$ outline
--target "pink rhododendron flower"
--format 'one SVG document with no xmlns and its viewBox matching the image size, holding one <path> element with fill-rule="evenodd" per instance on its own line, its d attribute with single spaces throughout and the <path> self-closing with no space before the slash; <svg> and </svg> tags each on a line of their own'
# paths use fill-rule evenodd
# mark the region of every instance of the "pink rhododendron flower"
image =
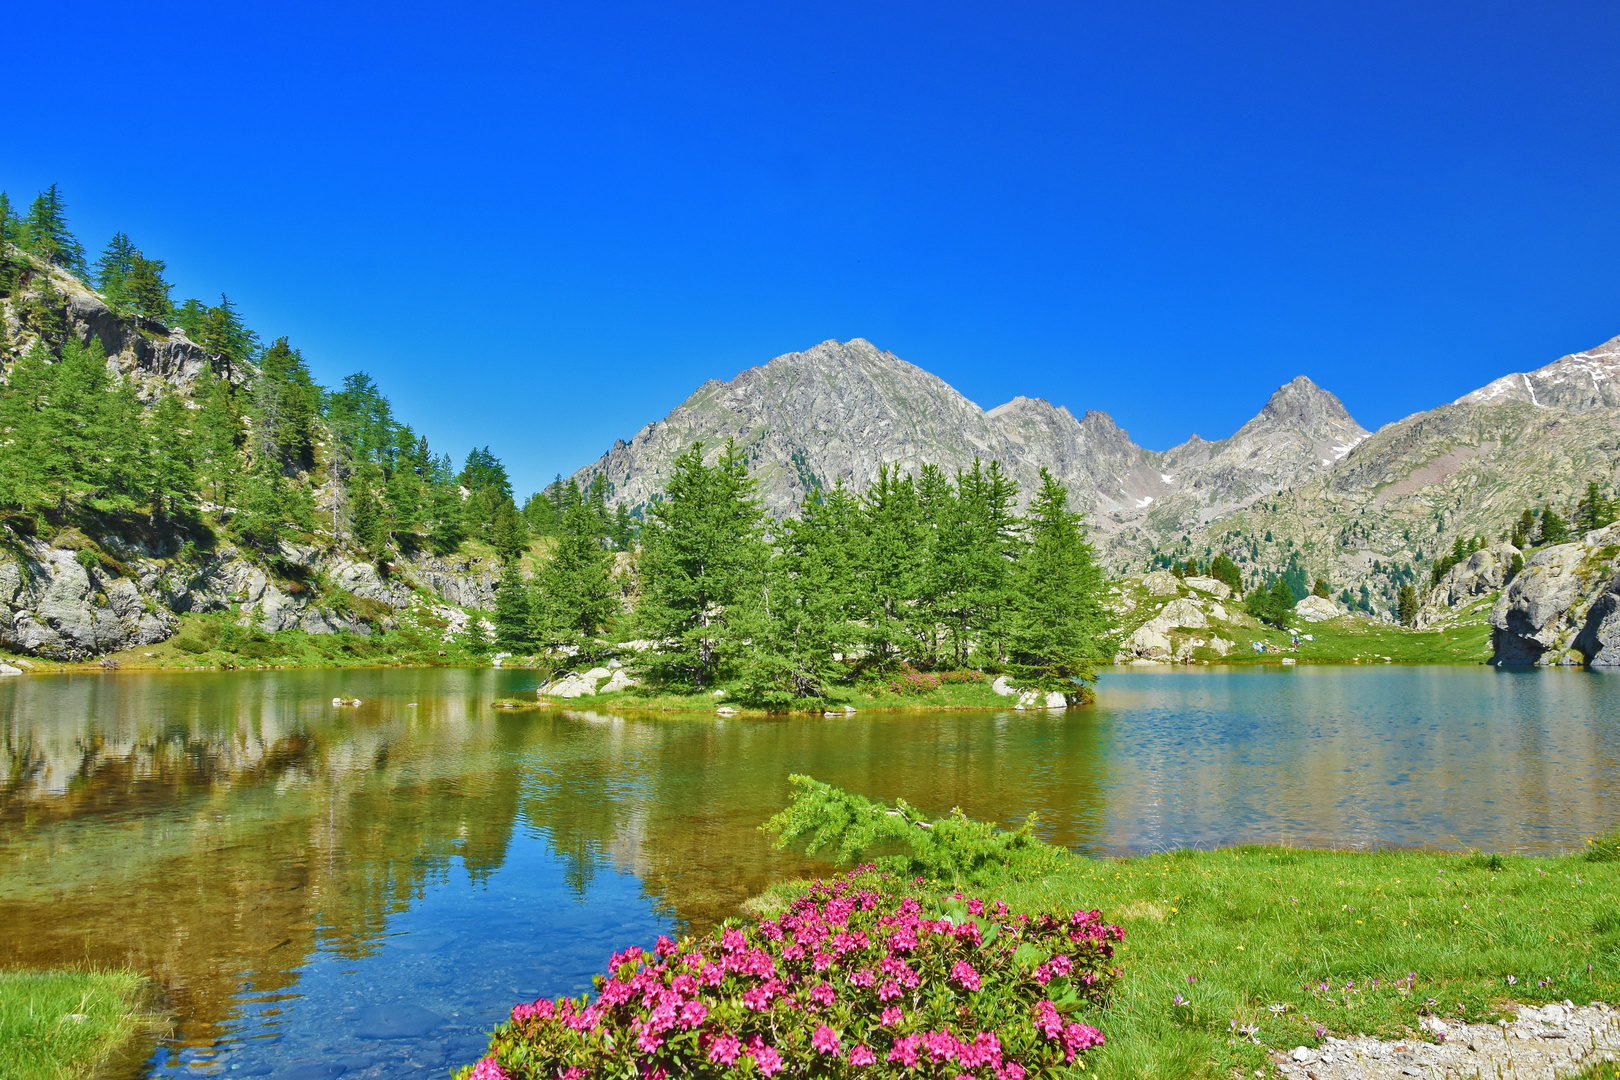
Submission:
<svg viewBox="0 0 1620 1080">
<path fill-rule="evenodd" d="M 1049 961 L 1048 966 L 1054 975 L 1060 977 L 1068 975 L 1073 965 L 1070 957 L 1063 954 L 1058 954 Z"/>
<path fill-rule="evenodd" d="M 811 1044 L 813 1049 L 820 1053 L 836 1056 L 841 1055 L 841 1042 L 837 1033 L 829 1026 L 824 1024 L 818 1027 L 812 1037 Z"/>
<path fill-rule="evenodd" d="M 876 977 L 872 971 L 868 968 L 863 968 L 850 975 L 849 980 L 852 985 L 863 988 L 869 988 L 875 984 Z"/>
<path fill-rule="evenodd" d="M 666 935 L 660 935 L 656 942 L 654 952 L 659 957 L 667 957 L 673 955 L 677 950 L 677 944 Z"/>
<path fill-rule="evenodd" d="M 909 1068 L 915 1068 L 918 1062 L 917 1048 L 920 1041 L 918 1036 L 912 1035 L 901 1037 L 895 1041 L 887 1057 L 887 1061 L 897 1061 Z"/>
<path fill-rule="evenodd" d="M 1081 1023 L 1070 1023 L 1063 1028 L 1063 1042 L 1067 1053 L 1066 1060 L 1071 1063 L 1077 1053 L 1090 1047 L 1102 1045 L 1105 1037 L 1095 1028 Z"/>
<path fill-rule="evenodd" d="M 1053 1002 L 1049 1000 L 1042 1000 L 1035 1005 L 1034 1009 L 1035 1017 L 1034 1021 L 1035 1027 L 1049 1039 L 1056 1039 L 1062 1032 L 1063 1022 Z"/>
<path fill-rule="evenodd" d="M 1004 1064 L 996 1073 L 997 1080 L 1024 1080 L 1025 1072 L 1024 1068 L 1015 1060 Z"/>
<path fill-rule="evenodd" d="M 985 910 L 983 901 L 979 899 L 972 899 L 967 901 L 966 905 L 970 913 L 975 916 L 982 916 Z"/>
<path fill-rule="evenodd" d="M 509 1080 L 508 1075 L 496 1061 L 493 1056 L 486 1056 L 478 1061 L 471 1075 L 471 1080 Z"/>
<path fill-rule="evenodd" d="M 880 1023 L 883 1026 L 894 1026 L 899 1024 L 903 1021 L 904 1015 L 902 1009 L 897 1006 L 890 1006 L 881 1012 Z"/>
<path fill-rule="evenodd" d="M 957 960 L 952 968 L 951 977 L 969 991 L 979 991 L 981 984 L 980 977 L 976 970 L 964 960 Z"/>
<path fill-rule="evenodd" d="M 761 1045 L 750 1052 L 760 1072 L 765 1076 L 768 1077 L 779 1071 L 784 1067 L 779 1054 L 775 1049 L 767 1045 Z"/>
<path fill-rule="evenodd" d="M 878 996 L 880 1001 L 889 1001 L 901 996 L 902 992 L 899 986 L 894 980 L 890 979 L 885 981 L 878 991 Z"/>
<path fill-rule="evenodd" d="M 824 982 L 811 989 L 810 994 L 811 999 L 822 1006 L 831 1006 L 836 1000 L 836 992 L 830 984 Z"/>
<path fill-rule="evenodd" d="M 727 1032 L 715 1038 L 708 1048 L 708 1060 L 724 1065 L 730 1066 L 742 1052 L 742 1043 L 734 1034 Z"/>
<path fill-rule="evenodd" d="M 876 1063 L 877 1059 L 872 1050 L 864 1044 L 860 1044 L 851 1049 L 849 1060 L 851 1066 L 862 1067 Z"/>
<path fill-rule="evenodd" d="M 956 1057 L 958 1050 L 958 1040 L 947 1031 L 929 1031 L 922 1036 L 922 1046 L 936 1062 L 948 1061 Z"/>
<path fill-rule="evenodd" d="M 685 1029 L 689 1030 L 702 1024 L 707 1016 L 709 1008 L 699 1000 L 686 1001 L 682 1008 L 679 1017 L 679 1024 Z"/>
<path fill-rule="evenodd" d="M 824 971 L 833 965 L 834 959 L 831 955 L 818 951 L 813 958 L 813 969 L 818 972 Z"/>
<path fill-rule="evenodd" d="M 636 1038 L 636 1046 L 644 1053 L 651 1054 L 657 1051 L 665 1040 L 650 1027 L 644 1027 Z"/>
<path fill-rule="evenodd" d="M 711 962 L 704 965 L 700 974 L 700 981 L 706 986 L 717 986 L 721 984 L 724 978 L 724 971 L 720 965 Z"/>
<path fill-rule="evenodd" d="M 735 952 L 746 948 L 746 940 L 742 932 L 735 928 L 729 928 L 724 931 L 721 941 L 721 947 L 726 952 Z"/>
</svg>

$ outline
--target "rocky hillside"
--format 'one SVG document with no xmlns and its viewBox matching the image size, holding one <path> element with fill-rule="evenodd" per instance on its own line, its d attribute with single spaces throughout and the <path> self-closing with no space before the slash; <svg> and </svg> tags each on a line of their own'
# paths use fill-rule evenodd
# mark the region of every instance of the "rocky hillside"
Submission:
<svg viewBox="0 0 1620 1080">
<path fill-rule="evenodd" d="M 1527 510 L 1550 505 L 1567 519 L 1590 482 L 1609 495 L 1620 481 L 1620 408 L 1615 387 L 1620 376 L 1619 337 L 1595 349 L 1565 357 L 1533 372 L 1506 376 L 1451 403 L 1389 425 L 1365 439 L 1325 473 L 1193 529 L 1178 554 L 1224 551 L 1239 561 L 1247 575 L 1279 571 L 1296 559 L 1311 577 L 1324 576 L 1335 592 L 1359 602 L 1363 586 L 1374 610 L 1386 614 L 1402 583 L 1428 588 L 1427 569 L 1460 538 L 1482 538 L 1487 546 L 1506 539 L 1509 528 Z"/>
<path fill-rule="evenodd" d="M 1548 547 L 1533 555 L 1498 597 L 1490 616 L 1497 661 L 1509 664 L 1620 666 L 1620 523 L 1588 534 L 1576 542 Z"/>
<path fill-rule="evenodd" d="M 1196 437 L 1166 452 L 1141 448 L 1105 413 L 1090 410 L 1080 417 L 1043 399 L 1021 396 L 987 411 L 937 377 L 860 338 L 780 356 L 727 382 L 710 381 L 662 420 L 650 424 L 575 475 L 583 486 L 599 473 L 611 484 L 611 502 L 643 510 L 668 479 L 674 458 L 699 440 L 715 451 L 729 437 L 746 451 L 768 508 L 780 516 L 793 512 L 809 491 L 841 481 L 860 492 L 885 463 L 910 473 L 929 463 L 951 470 L 980 458 L 1000 460 L 1026 495 L 1033 491 L 1043 465 L 1065 483 L 1098 530 L 1106 560 L 1122 568 L 1184 532 L 1271 493 L 1326 472 L 1367 435 L 1334 396 L 1302 376 L 1278 390 L 1260 413 L 1231 437 L 1213 443 Z"/>
</svg>

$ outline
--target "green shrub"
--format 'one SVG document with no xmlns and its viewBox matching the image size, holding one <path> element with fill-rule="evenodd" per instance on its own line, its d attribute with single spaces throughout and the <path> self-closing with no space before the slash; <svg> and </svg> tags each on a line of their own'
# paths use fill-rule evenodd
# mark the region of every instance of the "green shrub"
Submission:
<svg viewBox="0 0 1620 1080">
<path fill-rule="evenodd" d="M 976 888 L 1048 873 L 1064 865 L 1068 853 L 1036 838 L 1037 815 L 1033 814 L 1015 831 L 1002 830 L 993 823 L 974 821 L 955 809 L 950 816 L 931 820 L 901 799 L 891 807 L 804 776 L 789 776 L 794 788 L 790 804 L 761 827 L 776 834 L 778 847 L 802 844 L 807 852 L 847 865 L 871 859 L 883 871 Z"/>
<path fill-rule="evenodd" d="M 184 653 L 195 655 L 208 651 L 208 647 L 201 642 L 189 637 L 181 636 L 174 639 L 175 648 Z"/>
<path fill-rule="evenodd" d="M 1460 862 L 1459 866 L 1464 869 L 1481 869 L 1493 872 L 1498 872 L 1506 869 L 1506 863 L 1500 854 L 1486 854 L 1476 851 Z"/>
<path fill-rule="evenodd" d="M 925 909 L 918 899 L 890 892 L 890 879 L 864 868 L 828 885 L 819 883 L 795 899 L 786 912 L 750 928 L 728 923 L 700 939 L 660 940 L 651 956 L 634 947 L 611 957 L 607 976 L 596 977 L 597 995 L 520 1004 L 492 1037 L 488 1056 L 457 1073 L 459 1080 L 582 1080 L 586 1077 L 841 1075 L 887 1078 L 925 1073 L 1011 1080 L 1050 1075 L 1105 1040 L 1099 1030 L 1074 1018 L 1077 1012 L 1104 1007 L 1120 971 L 1111 964 L 1122 929 L 1103 923 L 1097 911 L 1010 917 L 1005 904 L 953 896 Z"/>
</svg>

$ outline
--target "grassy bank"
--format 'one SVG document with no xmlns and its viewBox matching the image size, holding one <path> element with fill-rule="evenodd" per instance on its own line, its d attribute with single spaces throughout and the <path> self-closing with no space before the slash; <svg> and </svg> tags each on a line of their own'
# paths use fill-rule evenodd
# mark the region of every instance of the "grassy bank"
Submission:
<svg viewBox="0 0 1620 1080">
<path fill-rule="evenodd" d="M 97 1066 L 134 1036 L 139 1026 L 139 999 L 143 980 L 129 972 L 58 972 L 0 971 L 0 1075 L 10 1080 L 66 1080 L 93 1075 Z"/>
<path fill-rule="evenodd" d="M 1018 699 L 997 694 L 990 688 L 994 678 L 974 672 L 951 673 L 958 681 L 948 681 L 929 689 L 892 690 L 884 683 L 835 688 L 825 698 L 805 699 L 787 706 L 766 706 L 750 701 L 741 687 L 722 688 L 724 696 L 716 696 L 714 692 L 678 693 L 640 687 L 574 699 L 541 699 L 556 707 L 597 708 L 624 712 L 639 711 L 712 714 L 720 707 L 735 708 L 739 715 L 748 716 L 837 712 L 849 707 L 860 711 L 910 709 L 934 711 L 956 709 L 1011 709 Z"/>
<path fill-rule="evenodd" d="M 1057 871 L 1012 868 L 971 891 L 1004 899 L 1017 911 L 1095 908 L 1125 928 L 1124 976 L 1112 1007 L 1091 1021 L 1105 1032 L 1108 1042 L 1090 1063 L 1099 1077 L 1226 1077 L 1268 1068 L 1268 1053 L 1360 1033 L 1403 1038 L 1415 1031 L 1424 1012 L 1476 1022 L 1495 1018 L 1513 1002 L 1620 1000 L 1620 838 L 1613 837 L 1581 854 L 1544 858 L 1427 852 L 1362 853 L 1259 847 L 1106 860 L 1063 855 Z M 787 883 L 760 900 L 763 911 L 801 887 Z M 949 874 L 918 891 L 936 894 L 954 887 Z"/>
</svg>

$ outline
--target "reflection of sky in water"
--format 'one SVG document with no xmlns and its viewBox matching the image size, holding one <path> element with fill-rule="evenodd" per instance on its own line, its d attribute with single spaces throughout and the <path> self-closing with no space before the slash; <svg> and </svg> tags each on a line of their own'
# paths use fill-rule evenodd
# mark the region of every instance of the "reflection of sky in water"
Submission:
<svg viewBox="0 0 1620 1080">
<path fill-rule="evenodd" d="M 189 1076 L 208 1071 L 244 1076 L 292 1077 L 441 1075 L 482 1055 L 490 1029 L 505 1020 L 513 1003 L 543 996 L 585 993 L 613 950 L 635 942 L 649 948 L 658 934 L 673 930 L 673 920 L 659 915 L 633 875 L 611 872 L 595 875 L 582 898 L 565 879 L 566 868 L 538 838 L 518 834 L 511 843 L 504 865 L 482 882 L 473 882 L 456 864 L 446 881 L 430 884 L 408 910 L 390 917 L 383 935 L 358 959 L 323 947 L 298 971 L 296 987 L 274 994 L 241 993 L 241 1018 L 227 1025 L 213 1046 L 161 1050 L 150 1060 L 151 1076 Z"/>
<path fill-rule="evenodd" d="M 1038 811 L 1042 836 L 1089 855 L 1254 842 L 1350 847 L 1417 846 L 1534 852 L 1568 850 L 1620 818 L 1620 675 L 1476 668 L 1116 669 L 1103 676 L 1098 706 L 1067 713 L 869 713 L 853 719 L 732 720 L 619 717 L 596 712 L 499 712 L 488 702 L 533 687 L 529 672 L 377 671 L 34 677 L 0 684 L 0 965 L 127 964 L 154 975 L 174 1002 L 175 1034 L 116 1074 L 299 1077 L 436 1075 L 479 1056 L 487 1032 L 517 1001 L 583 991 L 612 951 L 678 925 L 709 926 L 774 878 L 822 872 L 823 865 L 772 848 L 757 826 L 788 799 L 788 773 L 806 773 L 866 794 L 1012 824 Z M 337 694 L 365 699 L 360 709 L 332 709 Z"/>
</svg>

